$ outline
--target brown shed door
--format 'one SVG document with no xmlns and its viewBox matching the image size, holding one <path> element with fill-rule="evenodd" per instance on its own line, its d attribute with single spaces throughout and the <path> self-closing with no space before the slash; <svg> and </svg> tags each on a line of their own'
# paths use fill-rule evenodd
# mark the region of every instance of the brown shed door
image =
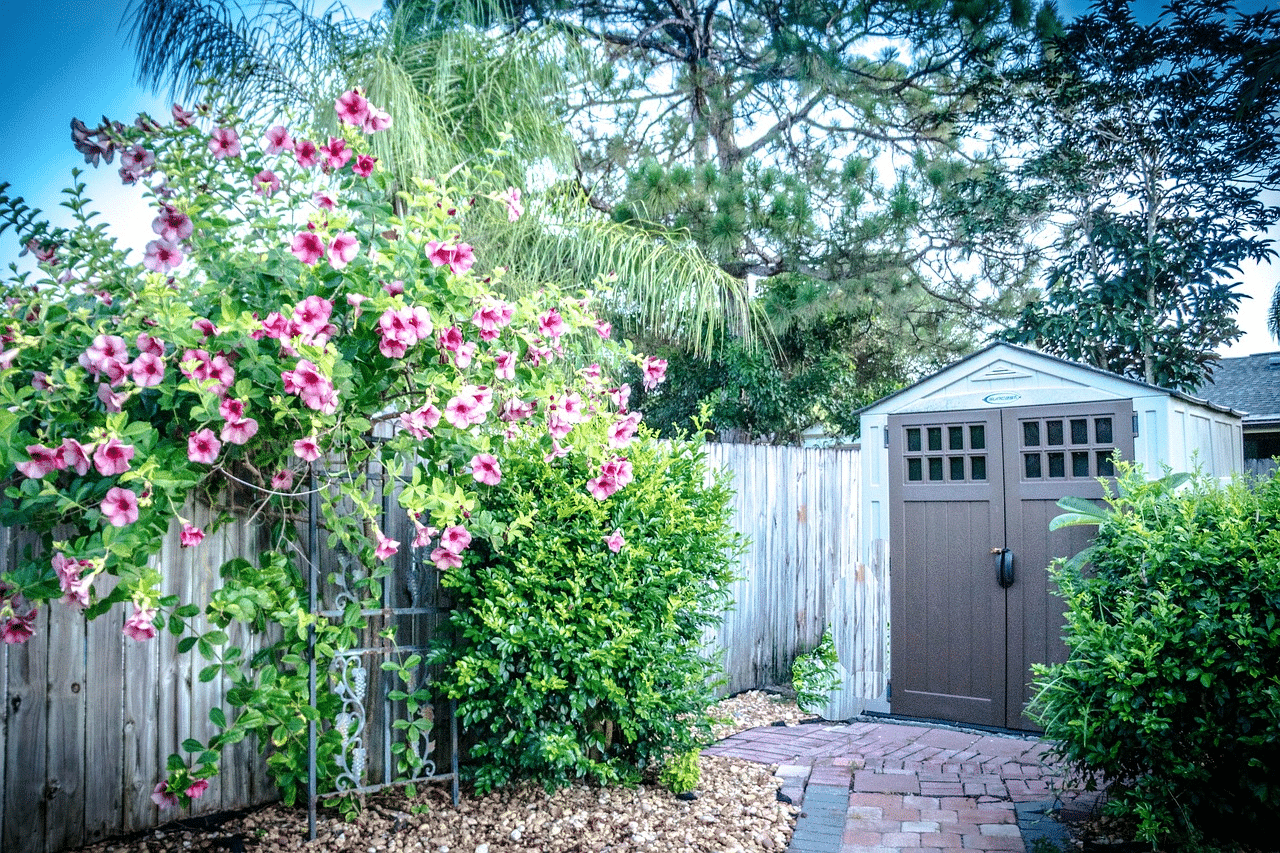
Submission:
<svg viewBox="0 0 1280 853">
<path fill-rule="evenodd" d="M 1048 521 L 1060 512 L 1055 501 L 1068 494 L 1097 500 L 1103 493 L 1096 477 L 1110 475 L 1110 455 L 1118 449 L 1124 459 L 1133 459 L 1131 403 L 1126 401 L 890 416 L 889 424 L 891 487 L 891 578 L 892 710 L 898 714 L 1021 729 L 1036 728 L 1024 713 L 1033 663 L 1064 660 L 1062 604 L 1051 591 L 1046 568 L 1053 559 L 1075 553 L 1087 545 L 1091 532 L 1085 527 L 1049 533 Z"/>
</svg>

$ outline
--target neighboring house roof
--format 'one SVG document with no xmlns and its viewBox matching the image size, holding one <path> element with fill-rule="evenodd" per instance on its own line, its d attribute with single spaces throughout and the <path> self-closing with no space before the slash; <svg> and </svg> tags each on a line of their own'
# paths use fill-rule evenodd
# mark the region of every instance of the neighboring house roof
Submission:
<svg viewBox="0 0 1280 853">
<path fill-rule="evenodd" d="M 1220 359 L 1215 368 L 1212 380 L 1205 383 L 1196 391 L 1196 395 L 1246 413 L 1243 422 L 1245 427 L 1264 425 L 1280 425 L 1280 352 L 1270 352 L 1241 357 Z"/>
</svg>

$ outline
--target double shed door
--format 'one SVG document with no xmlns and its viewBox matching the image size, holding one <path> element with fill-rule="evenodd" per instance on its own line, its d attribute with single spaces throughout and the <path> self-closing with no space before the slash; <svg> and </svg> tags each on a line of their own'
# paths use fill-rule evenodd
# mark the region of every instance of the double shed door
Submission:
<svg viewBox="0 0 1280 853">
<path fill-rule="evenodd" d="M 1129 400 L 1098 403 L 900 415 L 889 417 L 891 528 L 891 706 L 894 714 L 1027 730 L 1038 728 L 1024 713 L 1031 694 L 1031 664 L 1065 661 L 1066 649 L 1062 642 L 1063 604 L 1053 593 L 1046 568 L 1055 558 L 1072 555 L 1087 546 L 1093 529 L 1079 526 L 1050 533 L 1048 521 L 1061 512 L 1055 503 L 1067 494 L 1097 500 L 1104 494 L 1097 478 L 1113 475 L 1112 454 L 1133 459 L 1132 408 Z"/>
</svg>

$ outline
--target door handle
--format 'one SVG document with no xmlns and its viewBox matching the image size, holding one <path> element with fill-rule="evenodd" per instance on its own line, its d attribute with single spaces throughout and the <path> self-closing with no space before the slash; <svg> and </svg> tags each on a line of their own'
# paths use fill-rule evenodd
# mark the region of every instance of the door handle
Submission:
<svg viewBox="0 0 1280 853">
<path fill-rule="evenodd" d="M 1012 586 L 1015 580 L 1014 556 L 1012 551 L 1006 548 L 993 548 L 991 552 L 995 559 L 995 565 L 998 583 L 1003 588 L 1008 588 Z"/>
</svg>

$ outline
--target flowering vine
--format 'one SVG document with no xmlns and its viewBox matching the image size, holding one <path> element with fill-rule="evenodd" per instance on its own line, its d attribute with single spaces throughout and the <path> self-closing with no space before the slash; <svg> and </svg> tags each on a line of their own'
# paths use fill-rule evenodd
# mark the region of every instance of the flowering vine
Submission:
<svg viewBox="0 0 1280 853">
<path fill-rule="evenodd" d="M 485 491 L 504 481 L 499 447 L 514 436 L 538 438 L 549 462 L 573 455 L 597 473 L 580 487 L 605 502 L 633 480 L 626 450 L 641 420 L 626 408 L 630 390 L 607 377 L 628 358 L 639 364 L 647 389 L 664 379 L 666 362 L 634 356 L 609 339 L 609 324 L 594 314 L 590 294 L 546 291 L 521 299 L 496 292 L 493 273 L 466 239 L 471 201 L 494 203 L 513 222 L 525 213 L 519 191 L 486 192 L 434 182 L 396 189 L 364 138 L 388 127 L 393 119 L 354 88 L 335 99 L 341 134 L 318 139 L 304 127 L 277 124 L 258 134 L 228 106 L 173 107 L 170 121 L 73 123 L 73 142 L 90 166 L 119 157 L 121 181 L 137 186 L 154 207 L 153 238 L 136 261 L 99 230 L 81 185 L 67 192 L 77 225 L 63 231 L 35 224 L 19 204 L 0 209 L 0 232 L 13 226 L 39 263 L 38 273 L 16 274 L 4 284 L 0 336 L 0 469 L 4 474 L 0 521 L 42 533 L 43 544 L 0 577 L 0 640 L 23 643 L 33 635 L 38 607 L 73 606 L 92 618 L 119 604 L 129 609 L 123 634 L 144 643 L 166 629 L 182 635 L 179 651 L 197 650 L 237 680 L 239 716 L 210 715 L 220 733 L 169 761 L 170 776 L 157 784 L 152 798 L 162 807 L 185 803 L 205 792 L 221 746 L 288 714 L 253 706 L 253 682 L 235 648 L 219 653 L 229 621 L 309 623 L 299 599 L 274 589 L 271 607 L 226 592 L 263 587 L 282 553 L 265 554 L 257 572 L 234 561 L 223 569 L 224 590 L 211 601 L 186 602 L 160 595 L 160 573 L 150 560 L 171 528 L 184 548 L 199 548 L 206 533 L 181 514 L 197 495 L 241 502 L 239 510 L 285 520 L 305 497 L 308 470 L 360 470 L 372 461 L 414 474 L 398 497 L 417 534 L 406 544 L 386 537 L 360 480 L 335 476 L 320 492 L 326 528 L 375 578 L 402 547 L 424 550 L 442 572 L 462 566 L 477 539 L 495 544 L 516 535 L 484 511 Z M 600 530 L 600 547 L 616 554 L 626 546 L 619 528 Z"/>
</svg>

